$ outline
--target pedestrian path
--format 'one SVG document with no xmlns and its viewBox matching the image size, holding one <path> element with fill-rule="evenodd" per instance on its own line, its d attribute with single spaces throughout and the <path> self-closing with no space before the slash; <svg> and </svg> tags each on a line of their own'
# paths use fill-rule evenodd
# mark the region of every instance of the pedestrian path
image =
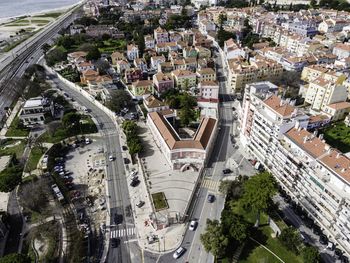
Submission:
<svg viewBox="0 0 350 263">
<path fill-rule="evenodd" d="M 131 227 L 133 228 L 123 228 L 116 230 L 111 230 L 110 235 L 111 238 L 128 237 L 136 235 L 135 227 Z"/>
<path fill-rule="evenodd" d="M 211 191 L 216 192 L 218 192 L 219 187 L 220 183 L 220 181 L 216 181 L 209 179 L 204 179 L 202 182 L 201 187 L 206 188 Z"/>
</svg>

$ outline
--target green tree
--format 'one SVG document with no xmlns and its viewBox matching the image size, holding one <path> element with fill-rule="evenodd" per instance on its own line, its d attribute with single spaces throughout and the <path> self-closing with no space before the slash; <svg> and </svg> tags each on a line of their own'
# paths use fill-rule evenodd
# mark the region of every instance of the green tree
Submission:
<svg viewBox="0 0 350 263">
<path fill-rule="evenodd" d="M 76 131 L 80 126 L 81 115 L 75 112 L 70 112 L 66 114 L 65 114 L 62 119 L 62 123 L 63 125 L 66 129 L 70 129 L 74 128 Z"/>
<path fill-rule="evenodd" d="M 31 263 L 31 259 L 26 255 L 17 253 L 11 253 L 13 254 L 9 254 L 1 258 L 0 259 L 0 263 Z"/>
<path fill-rule="evenodd" d="M 49 51 L 51 48 L 51 47 L 48 43 L 44 43 L 41 47 L 41 49 L 42 49 L 44 54 L 46 54 L 48 50 Z"/>
<path fill-rule="evenodd" d="M 286 248 L 294 253 L 296 253 L 298 252 L 298 248 L 301 244 L 301 238 L 299 233 L 296 229 L 292 227 L 289 227 L 282 230 L 280 235 L 278 238 L 280 241 Z"/>
<path fill-rule="evenodd" d="M 249 233 L 249 225 L 242 216 L 233 213 L 232 210 L 228 209 L 224 209 L 222 212 L 221 216 L 221 220 L 222 228 L 223 233 L 228 233 L 230 237 L 237 241 L 237 242 L 242 243 L 248 237 Z"/>
<path fill-rule="evenodd" d="M 182 125 L 187 126 L 193 121 L 196 119 L 196 113 L 194 109 L 195 106 L 197 106 L 197 103 L 196 98 L 187 93 L 184 93 L 180 95 L 180 109 L 179 113 L 180 121 Z"/>
<path fill-rule="evenodd" d="M 86 57 L 87 60 L 96 60 L 100 58 L 101 56 L 101 54 L 98 48 L 99 47 L 93 46 L 88 52 L 87 56 Z"/>
<path fill-rule="evenodd" d="M 271 199 L 277 191 L 277 185 L 274 179 L 270 173 L 266 172 L 261 173 L 256 175 L 247 180 L 244 185 L 244 192 L 242 198 L 242 203 L 246 206 L 251 208 L 257 212 L 257 219 L 256 226 L 259 226 L 260 216 L 260 212 L 268 210 L 269 204 L 273 202 Z"/>
<path fill-rule="evenodd" d="M 128 135 L 132 134 L 136 132 L 137 132 L 137 130 L 138 126 L 137 126 L 136 122 L 129 120 L 125 120 L 122 124 L 122 128 L 125 134 Z"/>
<path fill-rule="evenodd" d="M 140 143 L 139 139 L 132 139 L 128 144 L 129 151 L 130 155 L 135 155 L 133 154 L 139 153 L 141 152 L 143 148 L 141 142 Z"/>
<path fill-rule="evenodd" d="M 207 219 L 207 224 L 206 228 L 205 233 L 200 235 L 200 240 L 204 247 L 207 252 L 211 252 L 214 256 L 215 257 L 219 257 L 224 255 L 226 251 L 229 241 L 228 237 L 224 235 L 222 229 L 218 220 L 213 220 Z"/>
<path fill-rule="evenodd" d="M 11 192 L 17 185 L 21 183 L 22 177 L 23 167 L 19 165 L 10 164 L 10 166 L 5 169 L 1 172 L 0 173 L 0 191 L 3 192 Z"/>
<path fill-rule="evenodd" d="M 109 108 L 115 112 L 118 113 L 125 107 L 127 107 L 131 102 L 131 97 L 127 91 L 123 90 L 118 90 L 112 93 L 110 101 L 108 103 Z"/>
<path fill-rule="evenodd" d="M 45 56 L 46 61 L 49 66 L 52 66 L 59 62 L 65 61 L 67 57 L 66 50 L 62 47 L 56 47 L 48 52 Z"/>
<path fill-rule="evenodd" d="M 318 249 L 314 247 L 310 246 L 306 246 L 302 249 L 301 253 L 303 260 L 306 263 L 316 263 L 320 262 L 320 255 Z"/>
<path fill-rule="evenodd" d="M 65 49 L 69 49 L 75 44 L 74 40 L 71 36 L 67 35 L 65 35 L 60 37 L 59 37 L 57 41 L 57 45 L 64 47 Z"/>
<path fill-rule="evenodd" d="M 217 36 L 218 42 L 221 48 L 222 47 L 224 46 L 224 42 L 230 39 L 231 38 L 235 40 L 236 38 L 236 34 L 232 32 L 227 31 L 222 28 L 220 28 L 217 33 Z"/>
</svg>

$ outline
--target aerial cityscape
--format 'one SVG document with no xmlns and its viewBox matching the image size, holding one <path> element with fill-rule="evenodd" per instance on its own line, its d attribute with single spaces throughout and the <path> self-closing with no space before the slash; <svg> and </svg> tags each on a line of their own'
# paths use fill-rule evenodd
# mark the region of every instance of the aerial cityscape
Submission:
<svg viewBox="0 0 350 263">
<path fill-rule="evenodd" d="M 160 0 L 153 1 L 138 0 L 2 0 L 0 4 L 0 263 L 169 263 L 173 262 L 192 263 L 347 263 L 350 257 L 350 2 L 346 0 Z"/>
</svg>

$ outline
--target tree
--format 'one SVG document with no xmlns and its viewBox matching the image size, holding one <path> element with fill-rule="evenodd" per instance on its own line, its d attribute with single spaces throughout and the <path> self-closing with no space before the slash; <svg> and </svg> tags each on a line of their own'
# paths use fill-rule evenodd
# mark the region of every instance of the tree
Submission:
<svg viewBox="0 0 350 263">
<path fill-rule="evenodd" d="M 21 184 L 22 177 L 23 167 L 19 165 L 10 164 L 10 166 L 5 169 L 1 172 L 0 173 L 0 191 L 3 192 L 11 192 L 20 182 Z"/>
<path fill-rule="evenodd" d="M 87 55 L 86 58 L 88 60 L 96 60 L 100 58 L 101 56 L 101 54 L 98 48 L 99 47 L 94 46 L 90 49 L 92 50 L 89 50 Z"/>
<path fill-rule="evenodd" d="M 204 247 L 207 252 L 211 252 L 214 256 L 215 257 L 219 257 L 225 254 L 229 241 L 228 237 L 223 234 L 222 229 L 220 225 L 218 220 L 213 220 L 207 219 L 207 224 L 206 228 L 205 233 L 200 235 L 200 240 Z"/>
<path fill-rule="evenodd" d="M 48 43 L 44 43 L 41 47 L 41 49 L 42 49 L 44 54 L 46 54 L 48 50 L 49 51 L 51 48 L 51 47 Z"/>
<path fill-rule="evenodd" d="M 244 192 L 242 198 L 242 203 L 246 206 L 251 208 L 257 212 L 257 219 L 256 226 L 260 225 L 259 224 L 260 216 L 260 212 L 268 209 L 269 205 L 272 201 L 271 198 L 273 197 L 277 190 L 276 182 L 270 173 L 266 172 L 261 173 L 252 177 L 244 183 Z"/>
<path fill-rule="evenodd" d="M 304 262 L 311 263 L 316 263 L 320 262 L 320 255 L 318 249 L 314 247 L 310 246 L 306 246 L 302 249 L 301 254 Z"/>
<path fill-rule="evenodd" d="M 79 18 L 74 21 L 75 24 L 79 24 L 84 26 L 97 25 L 98 23 L 98 21 L 94 18 L 86 16 L 82 16 L 84 17 Z"/>
<path fill-rule="evenodd" d="M 0 259 L 0 263 L 31 263 L 31 259 L 26 255 L 17 253 L 11 253 L 13 254 L 9 254 L 1 258 Z"/>
<path fill-rule="evenodd" d="M 109 34 L 105 33 L 104 33 L 101 38 L 102 38 L 103 41 L 106 41 L 110 39 L 111 37 Z"/>
<path fill-rule="evenodd" d="M 95 65 L 101 75 L 103 75 L 107 74 L 108 70 L 110 69 L 110 65 L 108 61 L 107 60 L 99 59 L 100 60 L 96 61 Z"/>
<path fill-rule="evenodd" d="M 193 121 L 196 119 L 196 113 L 194 109 L 195 106 L 197 106 L 197 102 L 195 98 L 187 93 L 184 93 L 180 95 L 180 109 L 179 113 L 180 121 L 182 125 L 187 126 Z"/>
<path fill-rule="evenodd" d="M 60 37 L 59 37 L 57 41 L 57 45 L 64 47 L 65 49 L 69 49 L 75 44 L 74 40 L 71 36 L 67 35 L 65 35 Z"/>
<path fill-rule="evenodd" d="M 222 228 L 223 233 L 228 233 L 230 237 L 237 241 L 237 242 L 241 243 L 248 237 L 249 233 L 249 225 L 242 216 L 233 213 L 233 211 L 229 209 L 224 209 L 222 212 L 221 216 L 221 220 Z"/>
<path fill-rule="evenodd" d="M 69 112 L 63 116 L 62 121 L 63 126 L 67 129 L 75 128 L 76 129 L 80 127 L 80 125 L 81 115 L 77 113 L 73 112 Z"/>
<path fill-rule="evenodd" d="M 108 103 L 109 108 L 115 112 L 118 113 L 125 107 L 127 107 L 131 102 L 131 97 L 127 91 L 123 90 L 118 90 L 112 93 L 110 101 Z"/>
<path fill-rule="evenodd" d="M 127 120 L 122 123 L 122 128 L 125 134 L 127 135 L 132 134 L 136 132 L 138 127 L 136 123 L 136 122 L 129 120 Z"/>
<path fill-rule="evenodd" d="M 55 131 L 61 126 L 61 123 L 58 121 L 53 121 L 51 122 L 46 125 L 46 129 L 49 135 L 52 137 L 55 135 Z"/>
<path fill-rule="evenodd" d="M 138 138 L 136 139 L 132 139 L 128 144 L 129 151 L 130 155 L 133 155 L 137 153 L 140 153 L 143 149 L 142 145 Z"/>
<path fill-rule="evenodd" d="M 291 227 L 289 227 L 282 230 L 280 235 L 278 238 L 280 241 L 286 248 L 294 253 L 296 253 L 298 252 L 298 248 L 301 244 L 301 240 L 299 232 L 295 228 Z M 310 261 L 305 261 L 308 262 Z"/>
<path fill-rule="evenodd" d="M 45 56 L 46 61 L 49 66 L 52 66 L 59 62 L 64 61 L 66 60 L 67 56 L 66 51 L 61 47 L 56 47 L 48 52 Z"/>
<path fill-rule="evenodd" d="M 223 47 L 224 46 L 224 42 L 230 39 L 231 38 L 235 40 L 236 38 L 236 34 L 232 32 L 227 31 L 222 28 L 221 27 L 218 31 L 217 35 L 218 43 L 221 46 L 219 47 Z"/>
</svg>

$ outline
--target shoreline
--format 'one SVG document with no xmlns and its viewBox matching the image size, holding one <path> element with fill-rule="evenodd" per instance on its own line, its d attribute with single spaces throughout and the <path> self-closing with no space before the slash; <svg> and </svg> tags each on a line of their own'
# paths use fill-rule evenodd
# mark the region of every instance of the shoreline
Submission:
<svg viewBox="0 0 350 263">
<path fill-rule="evenodd" d="M 6 17 L 0 18 L 0 26 L 8 23 L 16 21 L 18 19 L 29 17 L 34 17 L 39 15 L 43 15 L 58 12 L 62 12 L 62 14 L 68 10 L 68 9 L 72 8 L 77 5 L 81 4 L 84 0 L 81 0 L 76 3 L 71 5 L 64 6 L 51 9 L 48 9 L 32 13 L 24 14 L 10 17 Z"/>
</svg>

